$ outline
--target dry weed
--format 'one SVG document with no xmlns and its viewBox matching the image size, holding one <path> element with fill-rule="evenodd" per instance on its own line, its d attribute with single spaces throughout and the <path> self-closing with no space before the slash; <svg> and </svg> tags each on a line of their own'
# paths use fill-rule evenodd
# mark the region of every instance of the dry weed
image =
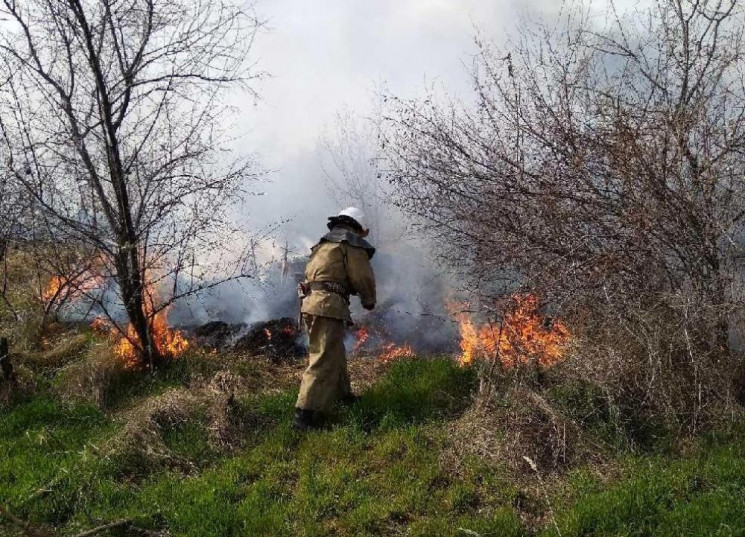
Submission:
<svg viewBox="0 0 745 537">
<path fill-rule="evenodd" d="M 194 465 L 189 461 L 173 453 L 163 442 L 163 429 L 179 426 L 195 416 L 199 411 L 203 402 L 187 389 L 172 389 L 162 395 L 145 400 L 142 404 L 128 410 L 121 417 L 125 426 L 103 448 L 104 453 L 125 462 L 121 467 L 147 471 L 157 468 L 168 467 L 188 473 L 194 470 Z"/>
<path fill-rule="evenodd" d="M 566 417 L 545 398 L 537 389 L 523 385 L 511 385 L 499 398 L 474 406 L 450 426 L 452 446 L 445 456 L 445 463 L 455 468 L 470 454 L 496 465 L 505 465 L 515 473 L 520 474 L 525 472 L 525 458 L 532 460 L 543 471 L 549 474 L 589 461 L 600 463 L 607 458 L 607 449 L 584 432 L 581 427 Z"/>
<path fill-rule="evenodd" d="M 86 334 L 78 333 L 74 331 L 61 334 L 53 339 L 50 338 L 45 340 L 41 351 L 30 353 L 27 356 L 26 361 L 30 366 L 41 368 L 57 369 L 85 357 L 86 351 L 90 343 L 90 337 Z"/>
<path fill-rule="evenodd" d="M 109 395 L 112 387 L 127 373 L 122 361 L 114 356 L 107 342 L 99 342 L 90 346 L 83 360 L 71 363 L 61 369 L 57 376 L 56 391 L 63 400 L 78 399 L 89 401 L 102 408 L 106 408 Z"/>
<path fill-rule="evenodd" d="M 189 473 L 195 469 L 194 463 L 174 453 L 164 442 L 164 432 L 191 423 L 196 423 L 207 431 L 210 446 L 217 452 L 228 453 L 242 446 L 246 428 L 259 424 L 237 402 L 237 398 L 247 393 L 249 384 L 241 377 L 229 371 L 219 371 L 209 380 L 201 378 L 194 380 L 188 387 L 174 388 L 158 396 L 149 398 L 119 414 L 118 418 L 125 424 L 121 432 L 114 437 L 105 448 L 110 456 L 133 463 L 125 466 L 137 471 L 166 467 Z"/>
</svg>

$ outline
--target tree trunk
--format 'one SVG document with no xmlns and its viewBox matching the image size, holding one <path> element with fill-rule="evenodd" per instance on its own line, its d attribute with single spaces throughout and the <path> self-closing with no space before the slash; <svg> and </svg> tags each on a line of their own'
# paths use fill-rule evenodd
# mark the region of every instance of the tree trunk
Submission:
<svg viewBox="0 0 745 537">
<path fill-rule="evenodd" d="M 713 308 L 715 317 L 714 321 L 712 343 L 713 351 L 717 354 L 721 353 L 726 354 L 730 351 L 729 340 L 729 323 L 728 314 L 726 306 L 728 302 L 727 291 L 725 283 L 722 274 L 721 264 L 717 254 L 714 253 L 709 256 L 709 268 L 706 288 L 710 296 L 710 304 Z"/>
<path fill-rule="evenodd" d="M 151 323 L 146 308 L 146 289 L 142 277 L 136 252 L 131 248 L 121 248 L 117 257 L 118 281 L 121 289 L 124 306 L 137 338 L 133 343 L 141 361 L 151 372 L 164 361 L 160 354 L 154 342 Z"/>
<path fill-rule="evenodd" d="M 12 381 L 14 378 L 14 371 L 10 359 L 10 355 L 9 344 L 8 339 L 4 337 L 0 337 L 0 369 L 6 379 Z"/>
</svg>

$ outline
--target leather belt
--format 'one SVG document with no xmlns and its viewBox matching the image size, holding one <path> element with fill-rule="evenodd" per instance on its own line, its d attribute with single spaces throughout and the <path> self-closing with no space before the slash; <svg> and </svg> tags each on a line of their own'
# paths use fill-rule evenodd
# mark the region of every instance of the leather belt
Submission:
<svg viewBox="0 0 745 537">
<path fill-rule="evenodd" d="M 325 291 L 337 294 L 349 301 L 350 291 L 345 285 L 336 282 L 326 281 L 307 282 L 307 289 L 310 291 Z"/>
</svg>

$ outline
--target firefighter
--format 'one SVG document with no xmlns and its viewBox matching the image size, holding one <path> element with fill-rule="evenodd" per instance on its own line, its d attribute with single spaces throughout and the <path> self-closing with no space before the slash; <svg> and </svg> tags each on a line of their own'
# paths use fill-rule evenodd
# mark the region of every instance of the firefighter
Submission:
<svg viewBox="0 0 745 537">
<path fill-rule="evenodd" d="M 364 239 L 370 234 L 364 215 L 358 208 L 349 207 L 328 219 L 329 232 L 313 247 L 305 272 L 305 282 L 300 284 L 301 310 L 302 319 L 309 338 L 309 365 L 303 374 L 293 422 L 293 429 L 306 430 L 317 425 L 320 417 L 337 400 L 353 401 L 355 397 L 352 392 L 347 368 L 344 338 L 346 329 L 352 322 L 349 308 L 351 295 L 358 295 L 364 309 L 372 310 L 376 303 L 376 290 L 374 274 L 370 262 L 376 250 Z"/>
</svg>

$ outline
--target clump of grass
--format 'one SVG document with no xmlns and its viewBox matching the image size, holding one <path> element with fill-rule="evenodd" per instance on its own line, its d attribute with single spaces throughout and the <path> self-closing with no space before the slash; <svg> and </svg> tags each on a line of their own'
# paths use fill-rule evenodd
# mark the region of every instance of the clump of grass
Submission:
<svg viewBox="0 0 745 537">
<path fill-rule="evenodd" d="M 201 378 L 188 387 L 173 387 L 157 395 L 146 398 L 119 414 L 118 419 L 124 423 L 122 430 L 110 441 L 107 450 L 108 455 L 117 461 L 115 465 L 122 474 L 140 479 L 164 468 L 174 469 L 187 474 L 191 474 L 213 462 L 219 454 L 225 454 L 240 448 L 249 429 L 259 422 L 246 407 L 239 405 L 236 394 L 244 393 L 241 378 L 227 371 L 220 371 L 209 382 Z"/>
<path fill-rule="evenodd" d="M 124 422 L 124 426 L 104 447 L 105 454 L 114 461 L 114 465 L 122 478 L 140 478 L 162 468 L 173 468 L 185 473 L 192 471 L 196 467 L 189 459 L 181 456 L 167 445 L 166 440 L 170 440 L 171 446 L 178 445 L 178 432 L 184 430 L 188 433 L 193 433 L 193 429 L 198 426 L 199 418 L 204 412 L 203 402 L 193 394 L 183 389 L 172 389 L 161 395 L 154 397 L 126 412 L 121 418 Z"/>
<path fill-rule="evenodd" d="M 86 354 L 89 347 L 94 340 L 91 332 L 87 330 L 81 333 L 76 330 L 72 330 L 58 335 L 54 340 L 50 340 L 42 350 L 27 355 L 25 359 L 25 363 L 34 369 L 48 372 L 57 370 L 72 362 L 81 360 Z"/>
<path fill-rule="evenodd" d="M 562 406 L 550 398 L 546 390 L 534 385 L 515 383 L 508 383 L 499 395 L 472 407 L 450 426 L 453 442 L 451 448 L 445 455 L 457 470 L 460 461 L 469 456 L 474 456 L 494 464 L 506 464 L 515 476 L 537 477 L 525 459 L 532 460 L 542 475 L 560 474 L 577 465 L 590 462 L 601 463 L 609 456 L 610 450 Z"/>
<path fill-rule="evenodd" d="M 109 408 L 118 391 L 132 382 L 138 380 L 139 372 L 127 371 L 123 362 L 114 355 L 107 341 L 99 341 L 89 346 L 83 358 L 67 365 L 58 372 L 54 380 L 55 391 L 64 400 L 81 400 L 94 404 L 103 409 Z"/>
<path fill-rule="evenodd" d="M 341 414 L 342 419 L 352 420 L 364 429 L 395 427 L 403 425 L 428 422 L 453 417 L 462 412 L 470 405 L 477 382 L 475 371 L 471 368 L 461 368 L 451 359 L 437 359 L 435 360 L 406 360 L 398 362 L 383 378 L 364 393 L 359 403 L 350 410 Z"/>
</svg>

